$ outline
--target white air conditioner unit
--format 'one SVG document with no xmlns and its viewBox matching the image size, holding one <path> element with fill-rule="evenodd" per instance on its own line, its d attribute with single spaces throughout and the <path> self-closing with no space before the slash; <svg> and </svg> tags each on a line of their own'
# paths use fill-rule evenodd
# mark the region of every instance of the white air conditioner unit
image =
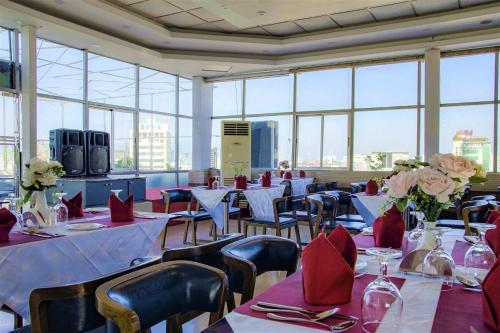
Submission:
<svg viewBox="0 0 500 333">
<path fill-rule="evenodd" d="M 222 121 L 221 132 L 221 180 L 224 185 L 228 185 L 233 184 L 235 174 L 233 168 L 236 167 L 245 167 L 245 171 L 243 173 L 250 181 L 251 171 L 251 122 L 247 121 Z"/>
</svg>

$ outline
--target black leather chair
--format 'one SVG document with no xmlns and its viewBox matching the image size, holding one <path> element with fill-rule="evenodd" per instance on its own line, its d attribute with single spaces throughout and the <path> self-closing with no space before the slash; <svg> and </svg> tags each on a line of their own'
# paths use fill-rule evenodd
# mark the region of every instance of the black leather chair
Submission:
<svg viewBox="0 0 500 333">
<path fill-rule="evenodd" d="M 269 227 L 269 229 L 275 229 L 276 236 L 282 237 L 282 230 L 294 228 L 297 242 L 298 245 L 301 246 L 300 232 L 298 223 L 295 217 L 287 217 L 279 216 L 283 214 L 290 211 L 290 207 L 292 207 L 292 202 L 294 197 L 281 197 L 273 200 L 274 216 L 274 221 L 259 220 L 254 217 L 250 219 L 243 219 L 244 231 L 245 238 L 248 236 L 248 229 L 250 226 L 257 227 L 262 227 L 265 233 Z"/>
<path fill-rule="evenodd" d="M 98 311 L 118 327 L 120 333 L 135 333 L 144 332 L 162 321 L 167 320 L 167 331 L 173 333 L 182 332 L 181 319 L 183 314 L 193 312 L 210 312 L 209 325 L 222 318 L 224 312 L 225 298 L 227 291 L 227 278 L 224 272 L 212 267 L 194 262 L 182 261 L 175 261 L 160 264 L 137 271 L 120 277 L 103 284 L 96 290 L 96 302 Z"/>
<path fill-rule="evenodd" d="M 365 191 L 367 182 L 355 182 L 350 184 L 351 186 L 351 191 L 353 194 L 363 192 Z"/>
<path fill-rule="evenodd" d="M 30 309 L 31 325 L 25 326 L 10 333 L 84 333 L 82 332 L 102 333 L 106 333 L 106 319 L 97 312 L 95 304 L 95 292 L 98 287 L 104 283 L 124 275 L 153 265 L 160 262 L 158 261 L 141 264 L 122 271 L 93 280 L 76 284 L 35 289 L 31 292 L 29 301 Z"/>
<path fill-rule="evenodd" d="M 335 196 L 339 199 L 338 202 L 339 208 L 337 212 L 336 221 L 351 222 L 365 223 L 361 215 L 352 213 L 354 210 L 352 203 L 352 195 L 348 192 L 336 190 L 334 191 L 326 191 L 325 194 Z"/>
<path fill-rule="evenodd" d="M 298 245 L 291 240 L 273 236 L 261 235 L 244 239 L 226 246 L 222 250 L 224 261 L 229 268 L 228 275 L 229 283 L 230 287 L 234 292 L 241 293 L 241 304 L 245 303 L 253 298 L 257 276 L 270 271 L 286 271 L 288 276 L 296 271 L 300 251 Z"/>
</svg>

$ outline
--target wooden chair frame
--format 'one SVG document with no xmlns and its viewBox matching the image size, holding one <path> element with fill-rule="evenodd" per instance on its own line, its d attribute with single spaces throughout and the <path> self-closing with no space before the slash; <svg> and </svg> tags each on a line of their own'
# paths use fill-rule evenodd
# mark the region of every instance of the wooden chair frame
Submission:
<svg viewBox="0 0 500 333">
<path fill-rule="evenodd" d="M 470 221 L 469 220 L 469 213 L 471 212 L 484 210 L 486 207 L 486 210 L 488 206 L 487 204 L 485 205 L 481 205 L 466 207 L 462 209 L 462 214 L 464 222 L 465 234 L 466 235 L 472 235 L 472 232 L 469 225 Z"/>
<path fill-rule="evenodd" d="M 325 217 L 323 213 L 324 211 L 324 202 L 308 196 L 306 198 L 306 204 L 307 208 L 308 216 L 310 220 L 314 226 L 314 236 L 312 239 L 318 236 L 321 230 L 321 225 Z M 339 202 L 337 197 L 325 194 L 320 194 L 323 200 L 329 200 L 334 208 L 332 212 L 327 218 L 334 221 L 337 214 Z M 312 217 L 311 209 L 311 205 L 316 205 L 318 208 L 316 219 Z"/>
<path fill-rule="evenodd" d="M 143 332 L 141 329 L 140 320 L 137 314 L 133 310 L 118 303 L 108 296 L 108 291 L 112 288 L 118 285 L 141 276 L 150 274 L 178 264 L 189 265 L 205 269 L 214 273 L 220 278 L 223 288 L 218 304 L 218 309 L 214 312 L 210 312 L 209 322 L 209 326 L 223 317 L 225 305 L 225 298 L 227 294 L 228 281 L 225 273 L 215 268 L 195 262 L 185 261 L 176 261 L 172 262 L 163 263 L 139 270 L 107 282 L 98 287 L 96 291 L 96 302 L 98 312 L 116 324 L 119 328 L 121 333 L 139 333 Z M 182 322 L 181 324 L 182 313 L 168 317 L 168 332 L 175 333 L 182 333 Z"/>
</svg>

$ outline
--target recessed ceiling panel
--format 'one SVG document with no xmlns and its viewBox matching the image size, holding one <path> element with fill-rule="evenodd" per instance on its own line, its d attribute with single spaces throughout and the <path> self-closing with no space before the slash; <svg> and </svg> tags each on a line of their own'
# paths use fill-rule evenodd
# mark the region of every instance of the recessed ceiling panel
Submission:
<svg viewBox="0 0 500 333">
<path fill-rule="evenodd" d="M 410 3 L 411 2 L 405 2 L 401 3 L 375 7 L 371 7 L 369 10 L 375 17 L 379 21 L 392 19 L 397 18 L 415 16 L 415 13 Z"/>
<path fill-rule="evenodd" d="M 131 9 L 142 14 L 152 17 L 156 17 L 173 14 L 182 11 L 181 9 L 168 3 L 163 0 L 148 0 L 142 2 L 136 3 L 126 7 L 126 8 Z"/>
<path fill-rule="evenodd" d="M 413 6 L 415 10 L 418 15 L 423 15 L 431 13 L 444 11 L 449 10 L 459 9 L 459 5 L 458 0 L 442 0 L 438 1 L 432 0 L 413 0 Z"/>
<path fill-rule="evenodd" d="M 338 26 L 330 17 L 325 15 L 326 16 L 322 16 L 316 17 L 303 19 L 295 21 L 295 23 L 302 27 L 305 30 L 310 32 L 315 31 L 328 29 L 338 27 Z"/>
<path fill-rule="evenodd" d="M 190 29 L 200 30 L 209 31 L 214 31 L 219 32 L 217 31 L 222 31 L 224 30 L 210 22 L 205 22 L 207 23 L 204 23 L 190 27 Z"/>
<path fill-rule="evenodd" d="M 193 15 L 186 12 L 182 12 L 174 14 L 160 17 L 157 19 L 169 26 L 182 27 L 188 27 L 200 24 L 205 23 L 205 21 Z"/>
<path fill-rule="evenodd" d="M 462 7 L 466 7 L 471 6 L 483 4 L 498 1 L 496 0 L 460 0 Z"/>
<path fill-rule="evenodd" d="M 206 21 L 211 22 L 217 21 L 221 20 L 221 17 L 218 16 L 203 8 L 198 8 L 188 11 L 192 14 Z"/>
<path fill-rule="evenodd" d="M 252 28 L 244 29 L 237 32 L 240 33 L 253 34 L 266 35 L 270 35 L 270 33 L 261 27 L 254 27 Z"/>
<path fill-rule="evenodd" d="M 263 28 L 271 33 L 271 34 L 281 36 L 294 34 L 304 32 L 304 30 L 293 22 L 284 22 L 280 23 L 263 26 Z"/>
<path fill-rule="evenodd" d="M 190 0 L 166 0 L 170 3 L 184 10 L 189 10 L 201 7 L 201 6 Z"/>
<path fill-rule="evenodd" d="M 223 30 L 227 32 L 232 32 L 238 30 L 239 30 L 239 28 L 229 22 L 228 22 L 224 20 L 220 20 L 222 21 L 217 21 L 212 23 L 217 26 Z"/>
<path fill-rule="evenodd" d="M 366 23 L 371 23 L 376 21 L 367 9 L 362 10 L 354 11 L 332 14 L 330 15 L 339 25 L 344 26 L 349 26 Z"/>
</svg>

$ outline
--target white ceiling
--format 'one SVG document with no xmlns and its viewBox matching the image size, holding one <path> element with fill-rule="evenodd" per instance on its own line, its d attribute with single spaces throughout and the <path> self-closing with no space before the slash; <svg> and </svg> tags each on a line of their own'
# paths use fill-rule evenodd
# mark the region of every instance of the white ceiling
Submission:
<svg viewBox="0 0 500 333">
<path fill-rule="evenodd" d="M 151 56 L 152 67 L 161 67 L 172 72 L 186 75 L 217 76 L 222 74 L 212 71 L 203 71 L 204 68 L 231 68 L 228 74 L 284 68 L 292 66 L 339 61 L 348 54 L 364 53 L 366 57 L 383 56 L 365 51 L 380 44 L 397 45 L 399 49 L 412 49 L 415 53 L 415 47 L 402 47 L 403 44 L 414 44 L 424 48 L 430 45 L 457 45 L 449 35 L 453 34 L 456 38 L 482 46 L 500 43 L 500 4 L 500 0 L 414 0 L 410 1 L 390 0 L 146 0 L 0 0 L 0 6 L 11 11 L 0 11 L 0 20 L 16 25 L 37 22 L 40 36 L 115 57 L 142 58 Z M 141 50 L 141 54 L 128 54 L 113 48 L 110 39 L 119 44 L 127 44 Z M 80 30 L 82 38 L 74 38 L 75 30 Z M 95 50 L 94 44 L 103 44 Z M 394 54 L 394 47 L 387 48 Z"/>
</svg>

